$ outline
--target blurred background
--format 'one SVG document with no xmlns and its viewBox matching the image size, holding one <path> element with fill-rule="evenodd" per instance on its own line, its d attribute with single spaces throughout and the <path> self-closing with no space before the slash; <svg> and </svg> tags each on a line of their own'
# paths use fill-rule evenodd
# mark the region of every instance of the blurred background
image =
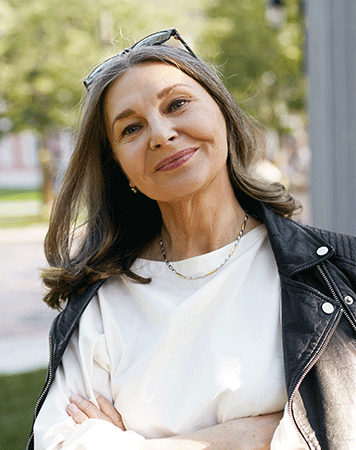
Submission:
<svg viewBox="0 0 356 450">
<path fill-rule="evenodd" d="M 303 212 L 294 219 L 303 223 L 349 234 L 356 235 L 355 197 L 356 193 L 355 111 L 356 99 L 356 3 L 352 0 L 202 0 L 174 2 L 159 0 L 47 0 L 0 0 L 0 252 L 2 292 L 0 298 L 0 449 L 24 448 L 31 423 L 34 404 L 44 381 L 48 347 L 47 334 L 55 313 L 41 303 L 42 291 L 38 269 L 46 264 L 42 249 L 51 207 L 72 149 L 72 138 L 80 101 L 84 91 L 82 80 L 97 63 L 115 54 L 144 36 L 161 29 L 175 27 L 199 56 L 215 65 L 243 110 L 257 122 L 261 130 L 260 158 L 253 169 L 256 176 L 272 181 L 282 182 L 303 205 Z"/>
</svg>

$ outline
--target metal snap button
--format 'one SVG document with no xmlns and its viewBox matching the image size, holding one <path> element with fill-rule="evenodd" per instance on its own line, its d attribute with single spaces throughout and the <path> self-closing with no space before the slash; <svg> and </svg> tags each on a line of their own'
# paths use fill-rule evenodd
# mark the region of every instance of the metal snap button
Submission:
<svg viewBox="0 0 356 450">
<path fill-rule="evenodd" d="M 325 302 L 324 304 L 323 302 L 322 309 L 325 314 L 332 314 L 334 310 L 334 306 L 330 303 L 329 302 Z"/>
<path fill-rule="evenodd" d="M 347 303 L 345 304 L 352 305 L 354 300 L 351 296 L 347 295 L 346 297 L 345 295 L 344 301 Z"/>
<path fill-rule="evenodd" d="M 326 246 L 322 246 L 318 248 L 316 252 L 318 256 L 323 256 L 327 254 L 329 250 Z"/>
</svg>

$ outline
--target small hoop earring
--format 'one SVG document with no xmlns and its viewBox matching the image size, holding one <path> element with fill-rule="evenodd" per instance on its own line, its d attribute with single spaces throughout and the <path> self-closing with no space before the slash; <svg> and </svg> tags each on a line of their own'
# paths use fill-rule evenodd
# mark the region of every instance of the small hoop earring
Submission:
<svg viewBox="0 0 356 450">
<path fill-rule="evenodd" d="M 133 186 L 132 188 L 131 186 L 131 190 L 135 195 L 138 191 L 137 188 Z"/>
</svg>

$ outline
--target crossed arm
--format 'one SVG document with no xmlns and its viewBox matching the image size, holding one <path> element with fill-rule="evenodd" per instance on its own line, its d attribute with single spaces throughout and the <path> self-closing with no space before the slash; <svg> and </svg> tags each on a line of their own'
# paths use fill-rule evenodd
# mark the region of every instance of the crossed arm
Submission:
<svg viewBox="0 0 356 450">
<path fill-rule="evenodd" d="M 273 434 L 278 424 L 282 417 L 283 412 L 277 412 L 277 413 L 231 420 L 222 424 L 200 430 L 190 433 L 167 438 L 146 440 L 141 444 L 140 449 L 145 450 L 241 450 L 269 450 Z M 67 412 L 77 424 L 81 424 L 90 419 L 101 419 L 110 422 L 125 432 L 125 428 L 120 414 L 110 402 L 104 397 L 97 394 L 98 409 L 94 404 L 83 398 L 75 395 L 70 398 L 70 404 L 67 409 Z"/>
</svg>

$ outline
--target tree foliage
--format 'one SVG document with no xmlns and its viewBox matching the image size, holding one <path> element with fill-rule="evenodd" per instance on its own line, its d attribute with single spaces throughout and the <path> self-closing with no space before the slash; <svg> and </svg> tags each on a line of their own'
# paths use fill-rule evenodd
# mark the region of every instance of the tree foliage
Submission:
<svg viewBox="0 0 356 450">
<path fill-rule="evenodd" d="M 287 113 L 293 111 L 304 111 L 305 79 L 303 60 L 304 30 L 301 7 L 303 0 L 285 0 L 286 12 L 286 20 L 280 28 L 273 28 L 266 19 L 267 0 L 214 0 L 207 9 L 208 24 L 206 33 L 200 43 L 201 53 L 217 67 L 223 75 L 228 88 L 233 94 L 244 110 L 269 127 L 275 128 L 281 131 L 285 126 L 284 119 Z"/>
<path fill-rule="evenodd" d="M 165 28 L 182 21 L 182 14 L 179 20 L 173 19 L 178 9 L 157 7 L 159 2 L 152 0 L 37 0 L 33 2 L 22 0 L 0 0 L 0 56 L 1 62 L 0 85 L 0 113 L 12 124 L 11 129 L 0 122 L 0 131 L 18 131 L 31 128 L 42 134 L 54 128 L 60 128 L 72 125 L 76 114 L 76 108 L 84 91 L 82 81 L 90 70 L 99 62 L 134 43 L 136 39 L 160 29 Z M 189 3 L 184 0 L 183 5 Z"/>
<path fill-rule="evenodd" d="M 285 0 L 288 10 L 286 23 L 278 30 L 270 28 L 265 17 L 265 0 L 196 0 L 193 6 L 189 0 L 171 3 L 157 0 L 37 0 L 32 3 L 21 0 L 0 0 L 0 114 L 7 119 L 0 119 L 0 133 L 31 128 L 42 134 L 52 130 L 73 125 L 76 109 L 84 90 L 81 82 L 88 72 L 99 62 L 132 44 L 137 39 L 156 30 L 176 26 L 190 44 L 196 39 L 197 52 L 213 62 L 223 73 L 228 87 L 245 110 L 266 124 L 279 128 L 283 125 L 281 119 L 284 113 L 291 109 L 300 109 L 304 107 L 303 45 L 303 30 L 300 12 L 297 6 L 302 0 Z"/>
</svg>

